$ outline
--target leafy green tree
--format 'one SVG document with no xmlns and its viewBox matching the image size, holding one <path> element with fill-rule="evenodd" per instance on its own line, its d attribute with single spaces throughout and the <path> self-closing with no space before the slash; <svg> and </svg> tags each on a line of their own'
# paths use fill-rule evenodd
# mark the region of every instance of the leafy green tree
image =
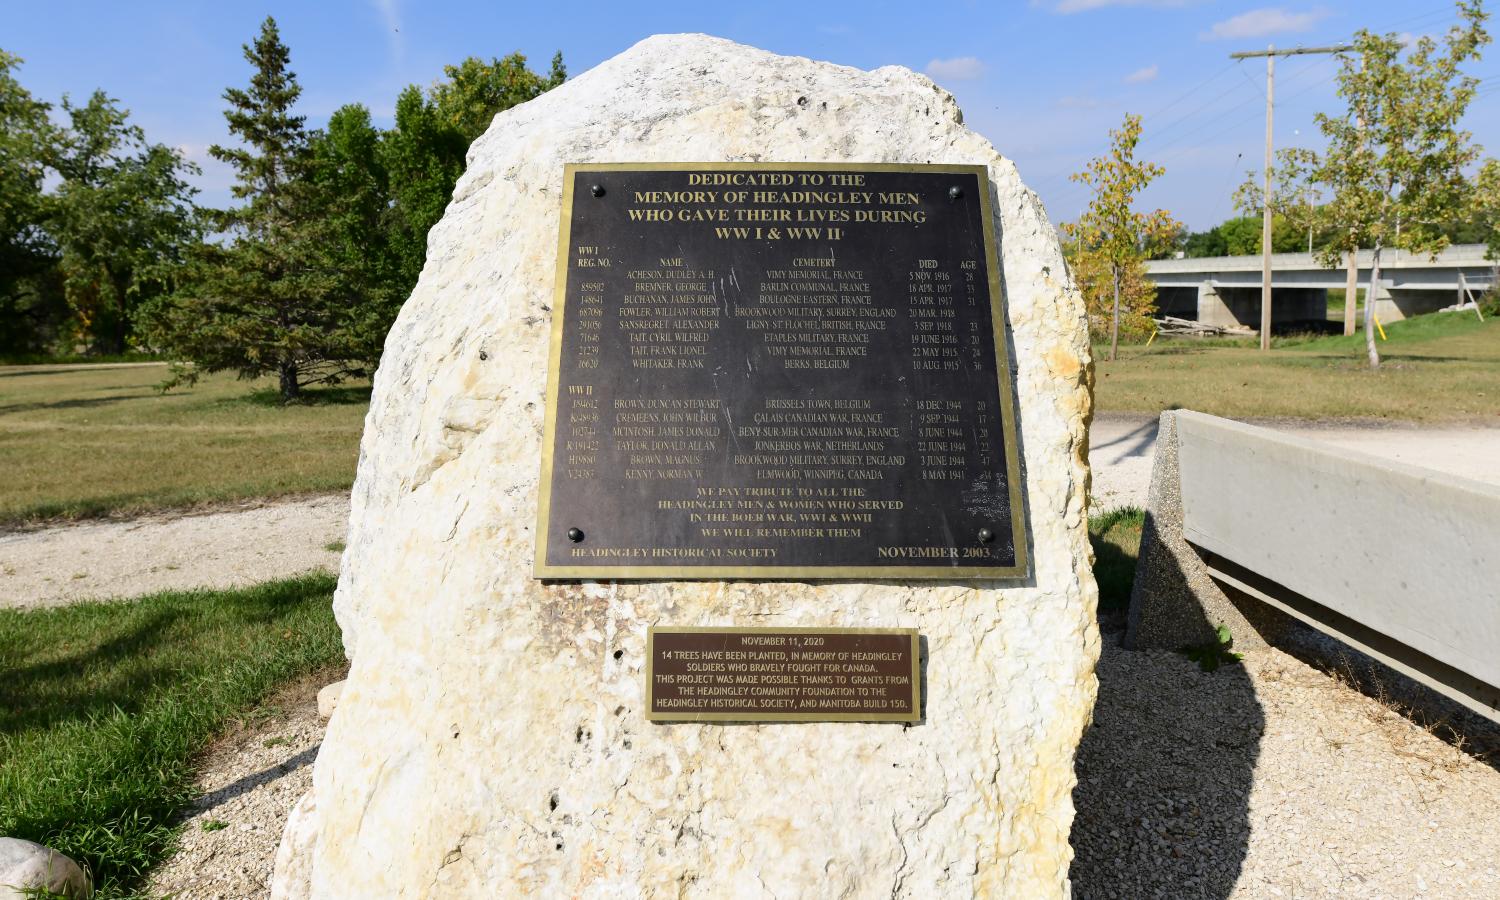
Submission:
<svg viewBox="0 0 1500 900">
<path fill-rule="evenodd" d="M 1120 128 L 1110 131 L 1111 145 L 1109 153 L 1090 162 L 1086 171 L 1072 175 L 1072 180 L 1088 185 L 1095 193 L 1079 221 L 1063 226 L 1078 248 L 1072 265 L 1091 314 L 1110 308 L 1110 361 L 1116 358 L 1121 319 L 1122 287 L 1124 287 L 1126 314 L 1137 321 L 1149 317 L 1155 305 L 1155 287 L 1143 277 L 1144 263 L 1154 248 L 1167 242 L 1182 228 L 1166 211 L 1158 210 L 1146 215 L 1133 210 L 1136 195 L 1166 170 L 1156 164 L 1134 158 L 1141 134 L 1141 117 L 1127 114 Z"/>
<path fill-rule="evenodd" d="M 365 359 L 378 360 L 385 337 L 405 297 L 387 225 L 392 203 L 388 174 L 381 159 L 381 133 L 372 125 L 369 111 L 359 103 L 341 107 L 332 116 L 325 131 L 312 134 L 309 184 L 324 219 L 326 261 L 344 293 L 355 299 L 349 325 Z"/>
<path fill-rule="evenodd" d="M 1181 246 L 1185 256 L 1191 258 L 1198 258 L 1228 255 L 1227 243 L 1220 227 L 1216 226 L 1205 231 L 1199 232 L 1193 232 L 1186 235 Z"/>
<path fill-rule="evenodd" d="M 468 143 L 458 130 L 443 123 L 436 109 L 416 86 L 409 86 L 397 97 L 395 127 L 382 136 L 380 157 L 388 178 L 392 203 L 388 220 L 388 241 L 396 261 L 395 286 L 404 297 L 414 286 L 425 262 L 428 232 L 441 218 L 459 177 L 464 170 Z"/>
<path fill-rule="evenodd" d="M 1329 145 L 1323 154 L 1305 151 L 1301 159 L 1310 180 L 1327 191 L 1331 219 L 1347 229 L 1347 240 L 1324 249 L 1332 265 L 1349 246 L 1372 247 L 1371 285 L 1379 284 L 1382 253 L 1387 246 L 1435 256 L 1450 240 L 1444 226 L 1462 215 L 1473 201 L 1474 189 L 1464 174 L 1482 152 L 1459 124 L 1474 95 L 1478 80 L 1463 73 L 1462 65 L 1478 58 L 1490 38 L 1484 26 L 1488 16 L 1479 0 L 1462 0 L 1457 5 L 1460 21 L 1440 42 L 1421 36 L 1402 60 L 1403 41 L 1395 34 L 1378 35 L 1363 29 L 1356 34 L 1353 53 L 1342 57 L 1338 92 L 1348 105 L 1340 116 L 1320 114 L 1315 118 Z M 1380 366 L 1373 325 L 1375 303 L 1365 303 L 1366 349 L 1371 368 Z"/>
<path fill-rule="evenodd" d="M 560 51 L 553 56 L 548 76 L 544 77 L 529 70 L 525 56 L 518 52 L 486 63 L 476 57 L 469 57 L 457 66 L 448 65 L 443 68 L 447 79 L 433 86 L 430 98 L 443 125 L 454 129 L 464 137 L 466 145 L 479 137 L 489 126 L 497 113 L 530 100 L 566 81 L 566 71 Z"/>
<path fill-rule="evenodd" d="M 1471 211 L 1472 231 L 1464 236 L 1471 238 L 1468 242 L 1482 242 L 1487 244 L 1487 258 L 1500 261 L 1500 160 L 1486 159 L 1476 178 Z"/>
<path fill-rule="evenodd" d="M 496 114 L 533 98 L 565 81 L 566 73 L 560 53 L 554 56 L 549 74 L 545 78 L 527 69 L 525 56 L 517 53 L 486 63 L 472 56 L 457 66 L 445 66 L 446 80 L 435 84 L 426 95 L 415 84 L 402 91 L 396 103 L 395 127 L 382 136 L 381 161 L 388 176 L 392 204 L 388 221 L 389 243 L 397 263 L 396 285 L 403 298 L 412 291 L 425 261 L 428 234 L 441 218 L 464 167 L 468 145 L 488 128 Z"/>
<path fill-rule="evenodd" d="M 48 117 L 49 104 L 36 100 L 15 77 L 22 60 L 0 49 L 0 353 L 33 353 L 42 351 L 50 342 L 66 308 L 51 276 L 56 264 L 56 247 L 43 226 L 45 215 L 44 182 L 58 136 Z"/>
<path fill-rule="evenodd" d="M 1272 252 L 1312 252 L 1314 245 L 1334 224 L 1330 220 L 1330 210 L 1322 201 L 1322 189 L 1308 180 L 1308 170 L 1301 158 L 1305 151 L 1300 148 L 1287 148 L 1277 152 L 1278 161 L 1273 170 L 1273 183 L 1270 204 L 1273 215 Z M 1260 253 L 1261 212 L 1263 208 L 1263 179 L 1258 171 L 1250 171 L 1233 196 L 1233 204 L 1245 218 L 1254 222 L 1256 230 L 1253 253 Z"/>
<path fill-rule="evenodd" d="M 1257 255 L 1261 253 L 1262 237 L 1262 218 L 1258 215 L 1230 218 L 1216 228 L 1224 250 L 1224 255 Z M 1305 233 L 1284 216 L 1273 213 L 1272 227 L 1272 250 L 1277 253 L 1305 251 Z"/>
<path fill-rule="evenodd" d="M 166 290 L 174 267 L 201 238 L 193 197 L 197 193 L 184 179 L 200 170 L 166 145 L 147 143 L 142 129 L 128 123 L 128 113 L 99 90 L 82 106 L 73 106 L 65 96 L 62 107 L 70 119 L 53 163 L 61 181 L 55 193 L 47 198 L 48 225 L 60 248 L 62 282 L 78 334 L 95 353 L 121 353 L 127 349 L 133 312 L 142 301 Z"/>
<path fill-rule="evenodd" d="M 202 245 L 187 264 L 183 287 L 148 310 L 151 332 L 162 348 L 186 363 L 174 368 L 174 382 L 195 379 L 199 371 L 235 370 L 242 378 L 276 375 L 283 402 L 294 401 L 308 384 L 330 384 L 368 372 L 371 363 L 354 327 L 360 300 L 341 276 L 333 233 L 337 220 L 327 216 L 313 179 L 314 157 L 302 117 L 291 112 L 301 89 L 289 67 L 289 53 L 272 18 L 267 17 L 256 40 L 244 48 L 245 59 L 255 68 L 248 89 L 228 88 L 226 119 L 240 146 L 212 146 L 209 152 L 237 170 L 233 194 L 245 203 L 213 216 L 226 240 Z"/>
</svg>

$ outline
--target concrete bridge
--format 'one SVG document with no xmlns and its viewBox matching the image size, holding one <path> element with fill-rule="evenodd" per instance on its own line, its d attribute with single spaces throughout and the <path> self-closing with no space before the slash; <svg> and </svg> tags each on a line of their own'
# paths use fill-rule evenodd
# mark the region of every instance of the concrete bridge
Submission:
<svg viewBox="0 0 1500 900">
<path fill-rule="evenodd" d="M 1147 277 L 1157 284 L 1159 313 L 1217 325 L 1259 328 L 1262 274 L 1261 255 L 1153 260 L 1146 263 Z M 1381 280 L 1375 291 L 1376 315 L 1386 323 L 1460 302 L 1460 275 L 1475 295 L 1492 285 L 1496 277 L 1495 263 L 1485 258 L 1486 246 L 1482 244 L 1453 245 L 1435 258 L 1389 249 L 1382 252 Z M 1273 325 L 1326 319 L 1326 293 L 1331 288 L 1342 289 L 1346 286 L 1347 267 L 1325 268 L 1309 253 L 1272 254 L 1272 319 Z M 1362 250 L 1357 257 L 1360 287 L 1368 290 L 1372 251 Z"/>
</svg>

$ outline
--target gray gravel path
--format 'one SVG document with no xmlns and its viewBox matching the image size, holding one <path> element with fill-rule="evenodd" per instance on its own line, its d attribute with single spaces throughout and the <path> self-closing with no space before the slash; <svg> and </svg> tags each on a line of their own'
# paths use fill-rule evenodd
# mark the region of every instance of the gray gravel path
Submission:
<svg viewBox="0 0 1500 900">
<path fill-rule="evenodd" d="M 1098 671 L 1100 689 L 1094 722 L 1079 751 L 1072 877 L 1078 898 L 1500 897 L 1500 761 L 1462 752 L 1391 709 L 1277 649 L 1248 653 L 1243 663 L 1204 673 L 1179 653 L 1121 651 L 1117 634 L 1107 636 Z"/>
<path fill-rule="evenodd" d="M 308 679 L 288 689 L 262 707 L 259 720 L 220 741 L 203 760 L 199 784 L 204 794 L 193 806 L 184 825 L 179 852 L 152 873 L 146 895 L 201 900 L 245 900 L 269 896 L 275 853 L 289 812 L 303 793 L 311 788 L 312 765 L 322 741 L 325 723 L 317 715 L 316 692 L 323 683 L 343 677 L 335 672 L 319 679 Z"/>
<path fill-rule="evenodd" d="M 243 586 L 311 571 L 337 569 L 340 545 L 347 531 L 348 496 L 334 495 L 264 503 L 206 513 L 153 515 L 131 520 L 88 522 L 0 536 L 0 608 L 54 605 L 81 600 L 136 596 L 168 589 Z"/>
</svg>

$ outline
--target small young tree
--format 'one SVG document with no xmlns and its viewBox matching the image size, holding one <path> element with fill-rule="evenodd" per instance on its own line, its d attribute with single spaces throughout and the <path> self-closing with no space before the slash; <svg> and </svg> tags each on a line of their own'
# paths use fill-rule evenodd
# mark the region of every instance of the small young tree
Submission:
<svg viewBox="0 0 1500 900">
<path fill-rule="evenodd" d="M 1273 252 L 1313 252 L 1315 241 L 1325 235 L 1329 227 L 1329 213 L 1323 202 L 1322 190 L 1319 185 L 1308 180 L 1308 170 L 1303 161 L 1303 150 L 1299 148 L 1287 148 L 1277 151 L 1278 160 L 1273 171 L 1274 182 L 1270 204 L 1273 214 Z M 1255 222 L 1255 254 L 1260 252 L 1263 180 L 1259 172 L 1249 171 L 1245 181 L 1235 191 L 1232 199 L 1234 206 L 1246 219 Z"/>
<path fill-rule="evenodd" d="M 1116 359 L 1121 319 L 1122 286 L 1135 286 L 1134 296 L 1127 296 L 1130 309 L 1147 316 L 1154 305 L 1155 289 L 1143 276 L 1143 262 L 1150 256 L 1152 247 L 1171 239 L 1182 227 L 1166 212 L 1159 209 L 1146 216 L 1133 210 L 1136 195 L 1166 170 L 1157 164 L 1136 160 L 1135 151 L 1141 137 L 1141 117 L 1127 114 L 1120 129 L 1110 131 L 1111 145 L 1109 154 L 1092 160 L 1086 171 L 1071 176 L 1071 180 L 1091 186 L 1095 194 L 1078 222 L 1063 226 L 1077 247 L 1074 268 L 1091 312 L 1110 307 L 1110 360 Z"/>
<path fill-rule="evenodd" d="M 151 333 L 161 347 L 190 365 L 177 367 L 174 379 L 192 381 L 199 371 L 234 370 L 244 379 L 275 374 L 283 402 L 295 400 L 306 385 L 332 383 L 369 372 L 371 361 L 354 328 L 362 300 L 340 270 L 334 223 L 313 178 L 314 162 L 302 117 L 291 112 L 300 90 L 274 20 L 267 17 L 256 40 L 243 51 L 255 70 L 248 89 L 229 88 L 224 95 L 230 106 L 225 115 L 231 132 L 242 140 L 239 146 L 213 146 L 210 153 L 235 167 L 237 180 L 232 193 L 245 203 L 213 216 L 227 240 L 200 246 L 186 268 L 183 287 L 148 311 Z"/>
<path fill-rule="evenodd" d="M 1382 253 L 1388 246 L 1436 256 L 1448 243 L 1445 226 L 1465 213 L 1474 193 L 1464 171 L 1479 158 L 1480 149 L 1459 123 L 1474 96 L 1477 80 L 1462 73 L 1463 64 L 1479 58 L 1481 48 L 1489 42 L 1481 0 L 1461 0 L 1457 5 L 1461 21 L 1439 43 L 1424 35 L 1402 60 L 1403 41 L 1394 34 L 1378 35 L 1362 29 L 1356 34 L 1353 52 L 1342 57 L 1338 92 L 1348 105 L 1341 116 L 1318 115 L 1316 119 L 1329 144 L 1324 154 L 1308 153 L 1303 157 L 1311 180 L 1327 189 L 1331 219 L 1344 231 L 1344 238 L 1323 251 L 1334 261 L 1354 246 L 1372 247 L 1370 283 L 1364 314 L 1367 356 L 1372 369 L 1380 366 L 1374 331 L 1374 296 L 1381 275 Z"/>
<path fill-rule="evenodd" d="M 1493 261 L 1500 261 L 1500 160 L 1486 159 L 1477 176 L 1471 211 L 1472 222 L 1477 224 L 1487 246 L 1487 258 Z"/>
</svg>

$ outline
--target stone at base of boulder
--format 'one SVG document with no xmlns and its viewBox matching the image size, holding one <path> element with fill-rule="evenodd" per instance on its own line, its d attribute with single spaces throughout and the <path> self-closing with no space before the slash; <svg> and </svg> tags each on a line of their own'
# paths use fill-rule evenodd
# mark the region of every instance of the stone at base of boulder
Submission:
<svg viewBox="0 0 1500 900">
<path fill-rule="evenodd" d="M 310 790 L 301 797 L 289 815 L 277 853 L 274 865 L 275 876 L 271 888 L 271 900 L 308 900 L 311 896 L 311 875 L 310 866 L 316 834 L 314 795 Z M 342 687 L 342 681 L 328 687 Z"/>
<path fill-rule="evenodd" d="M 84 900 L 92 894 L 90 879 L 72 859 L 46 846 L 18 838 L 0 838 L 0 900 L 20 900 L 45 892 L 74 900 Z"/>
<path fill-rule="evenodd" d="M 324 719 L 330 719 L 337 706 L 346 682 L 341 680 L 326 686 L 319 691 L 317 698 L 319 716 Z"/>
</svg>

